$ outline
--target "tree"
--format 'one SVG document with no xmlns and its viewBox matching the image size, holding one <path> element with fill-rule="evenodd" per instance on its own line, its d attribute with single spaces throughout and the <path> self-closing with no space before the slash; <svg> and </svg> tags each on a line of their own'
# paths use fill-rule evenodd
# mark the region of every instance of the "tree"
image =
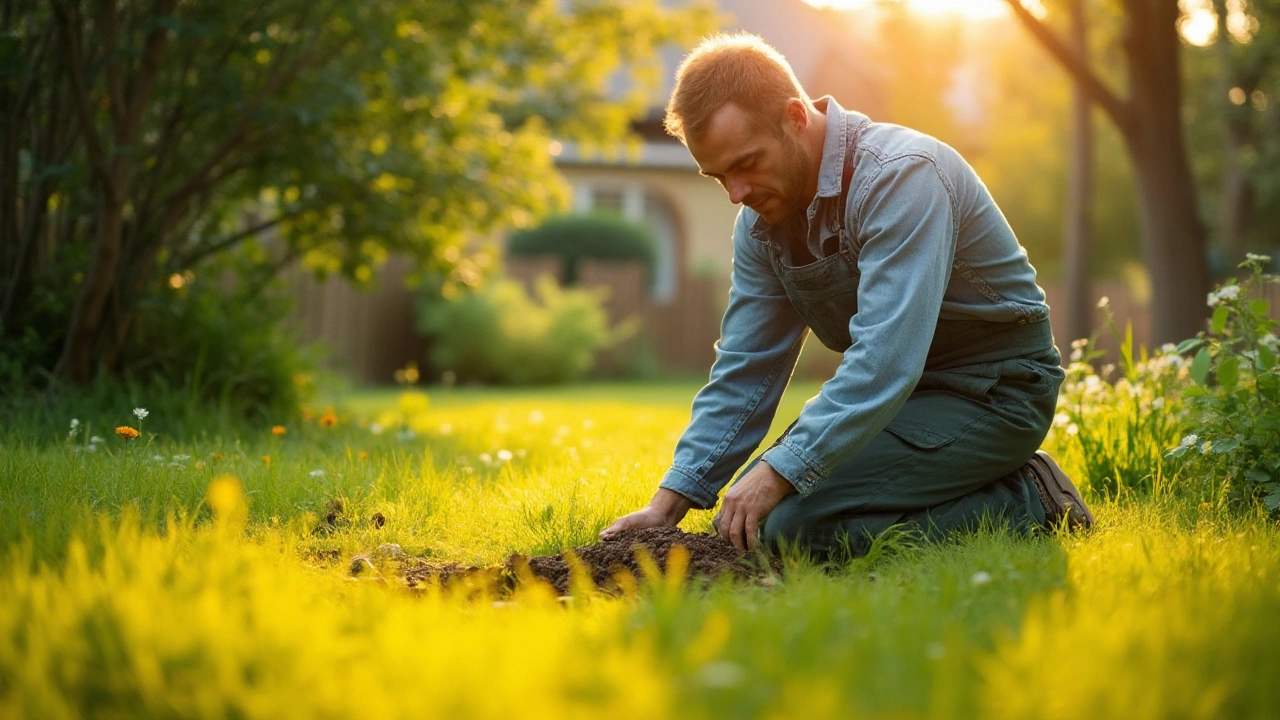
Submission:
<svg viewBox="0 0 1280 720">
<path fill-rule="evenodd" d="M 1094 71 L 1087 58 L 1075 51 L 1017 0 L 1006 0 L 1018 19 L 1073 77 L 1122 134 L 1136 177 L 1141 223 L 1142 249 L 1152 282 L 1152 338 L 1154 342 L 1176 341 L 1193 335 L 1201 328 L 1206 312 L 1204 297 L 1210 283 L 1206 260 L 1206 234 L 1199 215 L 1198 196 L 1183 136 L 1178 4 L 1169 0 L 1122 0 L 1123 36 L 1127 96 L 1121 97 Z"/>
<path fill-rule="evenodd" d="M 360 277 L 389 252 L 405 252 L 443 273 L 462 265 L 464 238 L 505 225 L 521 226 L 563 204 L 565 189 L 554 172 L 548 147 L 554 136 L 604 143 L 619 140 L 648 101 L 661 64 L 655 48 L 670 41 L 688 42 L 710 26 L 710 12 L 701 7 L 675 12 L 633 0 L 468 0 L 51 0 L 47 3 L 5 0 L 0 7 L 0 200 L 0 339 L 36 333 L 42 342 L 60 347 L 54 364 L 59 375 L 79 383 L 114 365 L 136 319 L 140 300 L 160 279 L 180 276 L 270 230 L 281 242 L 259 265 L 264 276 L 299 258 L 314 269 Z M 75 296 L 61 315 L 40 301 L 40 286 Z"/>
</svg>

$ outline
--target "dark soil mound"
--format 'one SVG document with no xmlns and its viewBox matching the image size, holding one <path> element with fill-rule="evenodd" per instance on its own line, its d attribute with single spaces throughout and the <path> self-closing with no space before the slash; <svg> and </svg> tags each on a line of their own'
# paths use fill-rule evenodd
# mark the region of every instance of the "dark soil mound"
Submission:
<svg viewBox="0 0 1280 720">
<path fill-rule="evenodd" d="M 643 575 L 635 552 L 642 548 L 664 573 L 672 546 L 683 546 L 689 554 L 686 576 L 695 581 L 705 582 L 725 574 L 738 578 L 749 579 L 763 576 L 765 569 L 752 559 L 739 556 L 731 544 L 718 536 L 687 533 L 673 527 L 659 527 L 624 532 L 609 540 L 577 548 L 572 551 L 590 575 L 596 587 L 606 591 L 617 590 L 616 573 L 625 572 L 637 577 Z M 406 567 L 405 579 L 410 588 L 431 583 L 450 585 L 462 580 L 475 584 L 498 583 L 508 589 L 514 586 L 525 571 L 549 583 L 562 595 L 568 593 L 571 576 L 570 561 L 562 554 L 529 557 L 513 553 L 501 566 L 488 568 L 462 566 L 456 563 L 432 564 L 418 561 Z"/>
</svg>

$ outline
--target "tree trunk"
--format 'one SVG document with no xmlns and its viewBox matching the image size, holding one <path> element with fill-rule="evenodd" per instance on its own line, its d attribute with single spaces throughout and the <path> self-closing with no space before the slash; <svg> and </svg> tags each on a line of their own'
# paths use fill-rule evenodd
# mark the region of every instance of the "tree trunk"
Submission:
<svg viewBox="0 0 1280 720">
<path fill-rule="evenodd" d="M 1063 284 L 1066 319 L 1064 324 L 1068 341 L 1088 337 L 1093 329 L 1092 317 L 1094 305 L 1091 298 L 1091 260 L 1092 230 L 1091 205 L 1093 170 L 1093 136 L 1091 120 L 1092 104 L 1086 91 L 1078 81 L 1073 83 L 1072 145 L 1066 198 L 1063 258 Z M 1071 44 L 1081 57 L 1087 57 L 1087 42 L 1084 0 L 1072 0 L 1070 5 L 1071 19 Z"/>
<path fill-rule="evenodd" d="M 1172 0 L 1123 0 L 1124 44 L 1130 97 L 1121 99 L 1090 69 L 1087 59 L 1075 52 L 1017 0 L 1006 0 L 1016 17 L 1076 80 L 1122 132 L 1135 171 L 1138 188 L 1142 248 L 1152 287 L 1152 341 L 1158 344 L 1189 338 L 1202 328 L 1207 312 L 1204 300 L 1210 284 L 1205 253 L 1205 232 L 1198 215 L 1197 194 L 1186 152 L 1181 117 L 1179 38 L 1177 27 L 1180 5 Z"/>
<path fill-rule="evenodd" d="M 120 246 L 123 227 L 123 204 L 108 196 L 103 198 L 103 205 L 98 214 L 96 232 L 95 252 L 70 320 L 62 354 L 56 368 L 56 373 L 75 383 L 83 384 L 91 379 L 96 368 L 95 358 L 96 342 L 112 290 L 115 286 L 116 272 L 120 257 Z"/>
<path fill-rule="evenodd" d="M 1128 12 L 1125 40 L 1133 122 L 1125 128 L 1126 142 L 1138 182 L 1142 247 L 1152 286 L 1151 339 L 1155 345 L 1190 338 L 1203 328 L 1207 310 L 1205 299 L 1210 283 L 1205 251 L 1205 232 L 1198 213 L 1197 192 L 1186 151 L 1181 112 L 1180 42 L 1176 30 L 1178 4 L 1161 0 L 1126 0 Z"/>
</svg>

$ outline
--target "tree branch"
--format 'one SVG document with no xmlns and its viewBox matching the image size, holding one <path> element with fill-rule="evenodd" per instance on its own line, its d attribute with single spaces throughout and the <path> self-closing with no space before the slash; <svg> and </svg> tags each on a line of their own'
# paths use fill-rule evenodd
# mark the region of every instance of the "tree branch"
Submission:
<svg viewBox="0 0 1280 720">
<path fill-rule="evenodd" d="M 298 216 L 307 209 L 299 207 L 283 213 L 271 219 L 250 226 L 229 236 L 222 238 L 196 250 L 182 258 L 181 263 L 175 263 L 176 267 L 191 268 L 204 259 L 229 248 L 249 237 L 260 233 Z"/>
<path fill-rule="evenodd" d="M 104 193 L 111 202 L 118 202 L 119 189 L 115 185 L 107 164 L 105 153 L 94 123 L 92 107 L 93 101 L 84 76 L 84 58 L 81 43 L 81 29 L 78 17 L 73 17 L 64 0 L 52 0 L 52 5 L 62 28 L 67 46 L 69 74 L 74 96 L 75 111 L 80 123 L 93 173 L 99 177 Z"/>
<path fill-rule="evenodd" d="M 249 132 L 253 117 L 268 98 L 272 97 L 293 80 L 305 69 L 325 62 L 337 55 L 353 36 L 349 35 L 324 53 L 309 54 L 304 51 L 287 70 L 272 77 L 242 112 L 229 136 L 213 151 L 205 162 L 176 190 L 165 199 L 162 203 L 181 202 L 207 184 L 210 173 L 225 159 L 227 155 L 244 141 Z"/>
<path fill-rule="evenodd" d="M 1088 95 L 1092 101 L 1102 108 L 1121 131 L 1127 135 L 1132 131 L 1133 124 L 1131 107 L 1128 101 L 1119 97 L 1102 82 L 1089 66 L 1087 60 L 1065 44 L 1046 24 L 1038 19 L 1017 0 L 1005 0 L 1018 20 L 1067 71 Z"/>
</svg>

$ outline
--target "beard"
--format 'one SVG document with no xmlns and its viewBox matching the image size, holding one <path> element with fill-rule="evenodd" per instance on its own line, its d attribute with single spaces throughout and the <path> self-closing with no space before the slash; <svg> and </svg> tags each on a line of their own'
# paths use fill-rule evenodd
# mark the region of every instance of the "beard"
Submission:
<svg viewBox="0 0 1280 720">
<path fill-rule="evenodd" d="M 811 172 L 811 162 L 801 142 L 785 132 L 782 139 L 783 155 L 779 192 L 785 214 L 788 217 L 807 208 L 812 199 L 804 196 Z"/>
</svg>

